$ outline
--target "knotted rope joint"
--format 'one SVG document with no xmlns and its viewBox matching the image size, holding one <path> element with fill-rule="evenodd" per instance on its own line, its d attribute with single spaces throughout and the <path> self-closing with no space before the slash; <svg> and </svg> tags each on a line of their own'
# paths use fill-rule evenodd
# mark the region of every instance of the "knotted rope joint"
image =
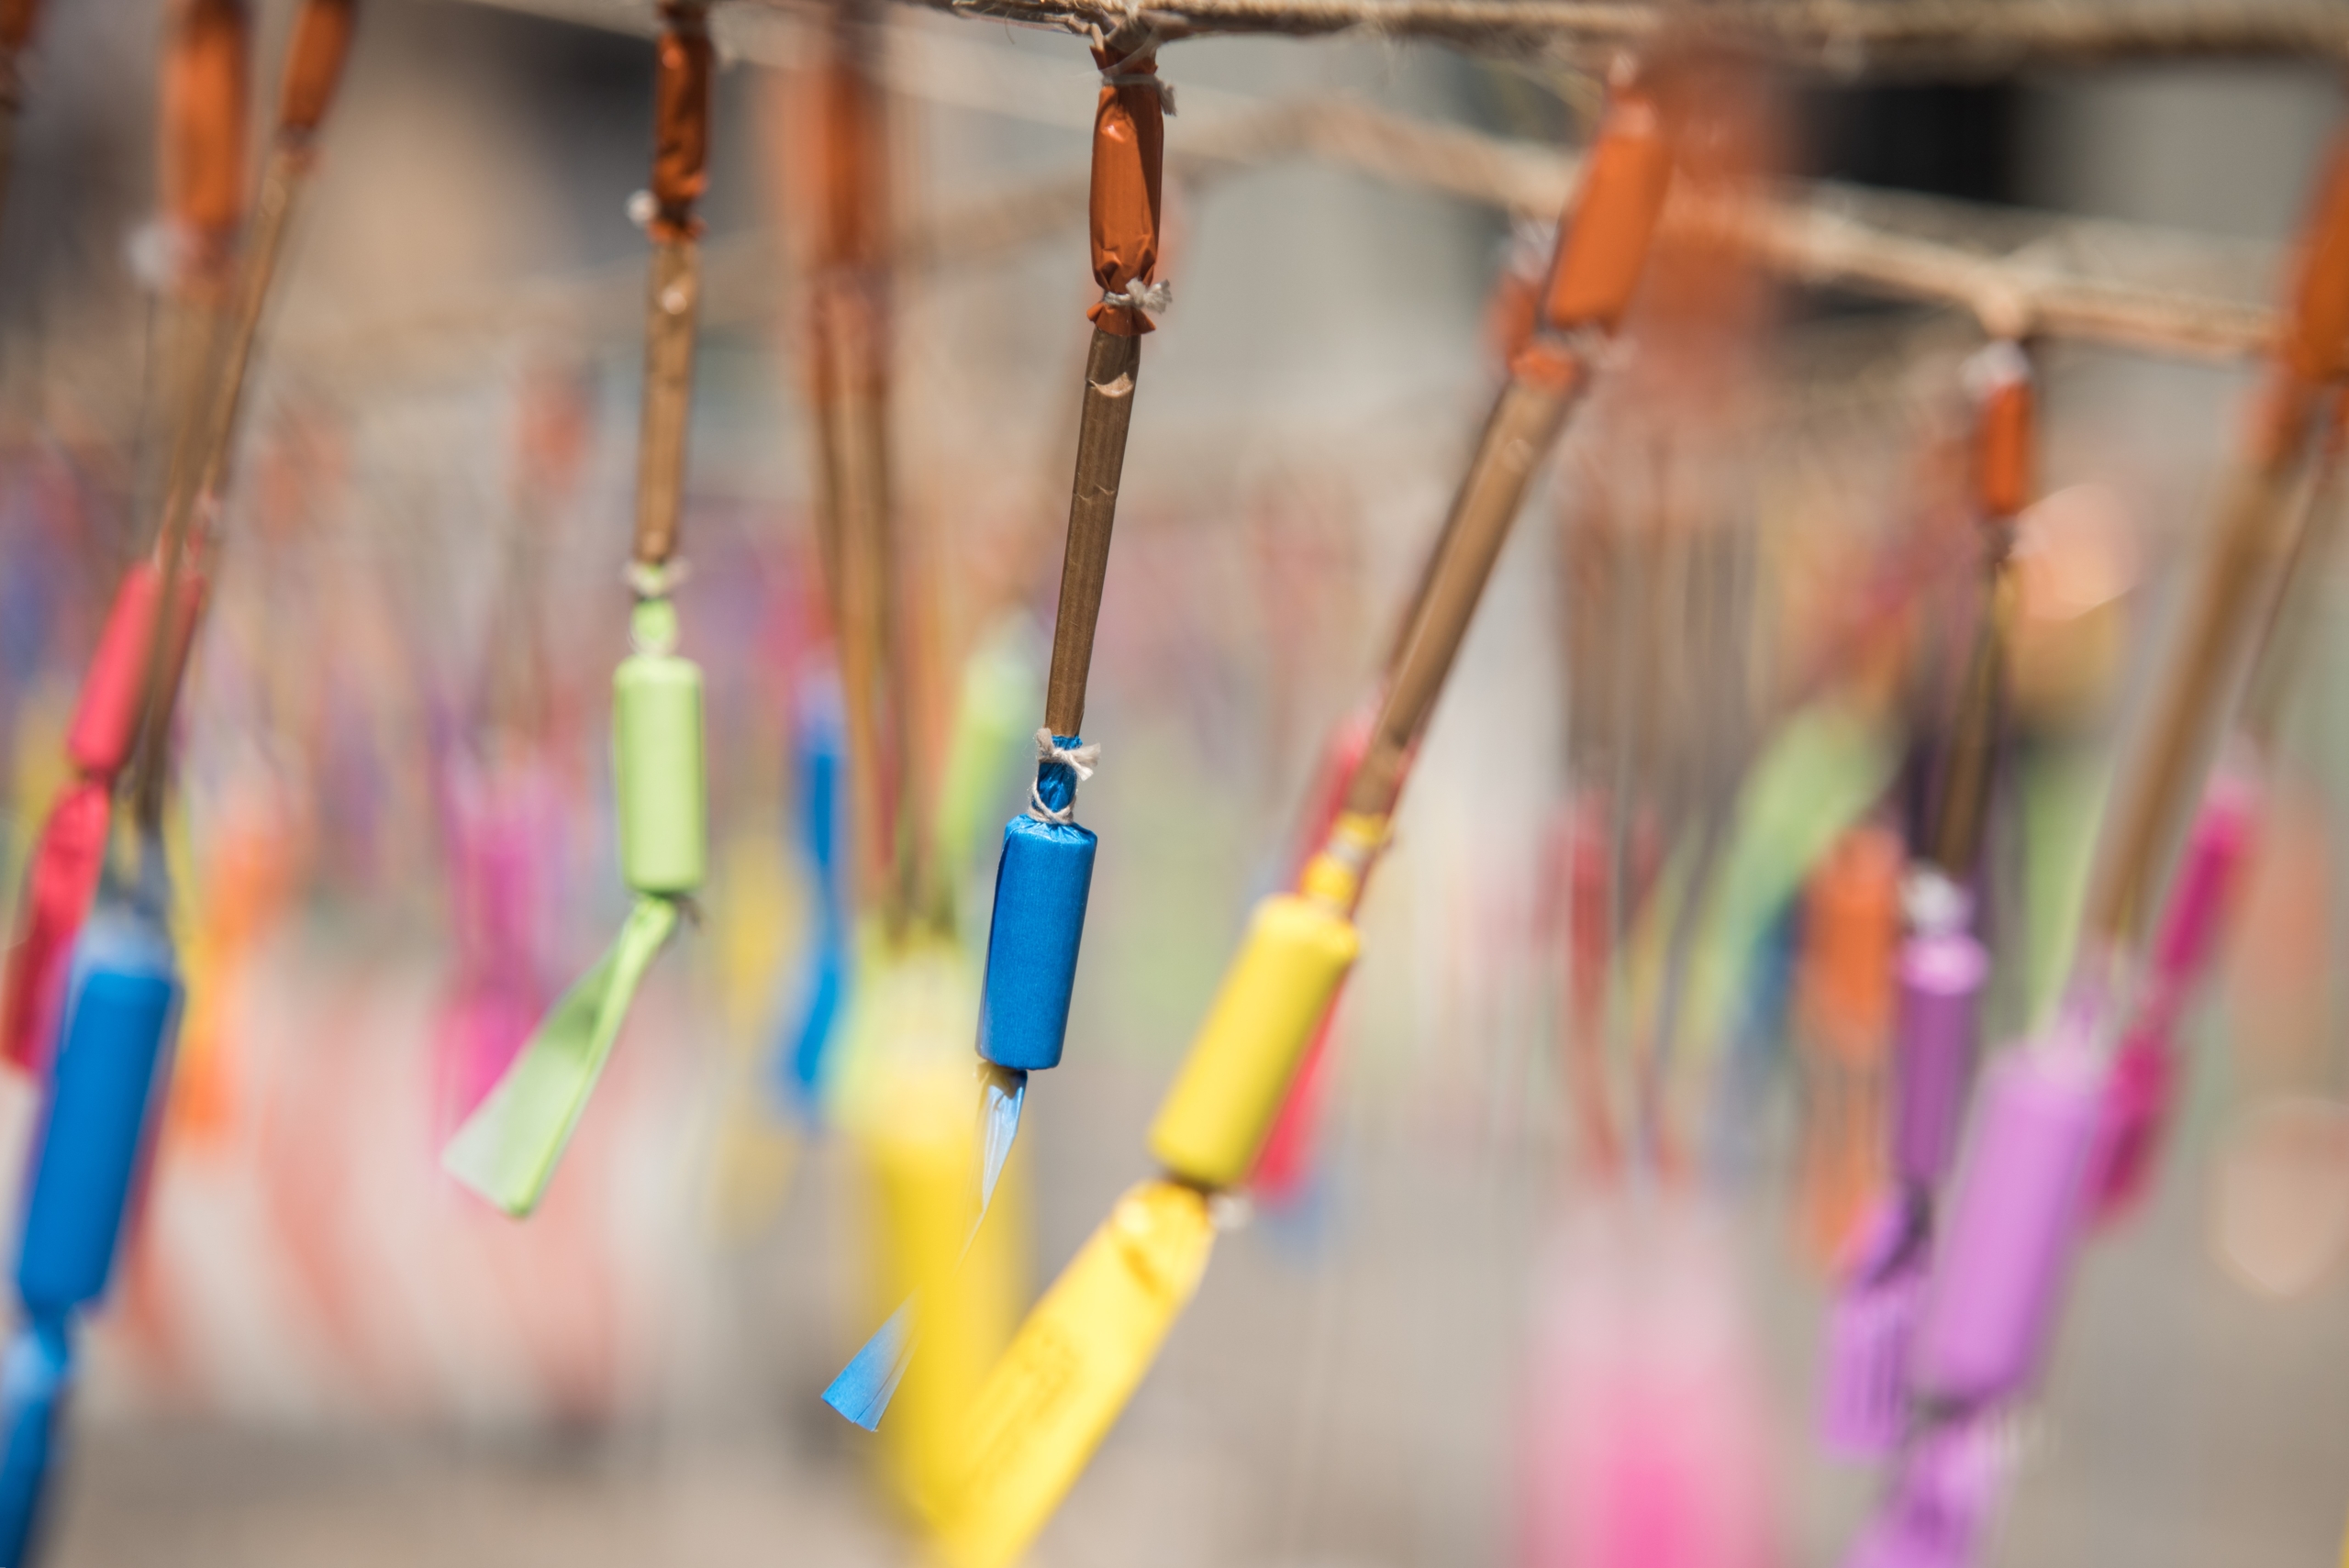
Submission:
<svg viewBox="0 0 2349 1568">
<path fill-rule="evenodd" d="M 1044 727 L 1035 732 L 1038 774 L 1031 785 L 1028 815 L 1037 820 L 1063 826 L 1074 825 L 1077 787 L 1096 772 L 1100 749 L 1098 744 L 1066 744 Z"/>
</svg>

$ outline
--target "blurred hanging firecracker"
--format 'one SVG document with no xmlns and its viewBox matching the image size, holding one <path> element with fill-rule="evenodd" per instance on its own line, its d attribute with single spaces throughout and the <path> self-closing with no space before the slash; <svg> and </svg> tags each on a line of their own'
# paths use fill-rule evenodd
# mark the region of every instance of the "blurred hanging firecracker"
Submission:
<svg viewBox="0 0 2349 1568">
<path fill-rule="evenodd" d="M 885 101 L 873 72 L 874 29 L 863 4 L 841 0 L 823 21 L 819 63 L 790 80 L 784 233 L 805 249 L 807 390 L 818 426 L 817 534 L 837 649 L 848 770 L 852 882 L 862 904 L 878 910 L 888 935 L 901 935 L 915 900 L 915 817 L 907 803 L 912 721 L 897 591 L 889 440 L 891 202 Z"/>
<path fill-rule="evenodd" d="M 845 767 L 844 723 L 836 673 L 828 670 L 801 678 L 792 728 L 796 775 L 796 834 L 815 882 L 815 903 L 798 1002 L 783 1045 L 782 1062 L 791 1100 L 807 1123 L 819 1124 L 828 1071 L 848 1008 L 854 962 L 843 777 Z"/>
<path fill-rule="evenodd" d="M 1132 1394 L 1204 1272 L 1215 1230 L 1210 1200 L 1247 1179 L 1298 1062 L 1359 944 L 1352 916 L 1417 744 L 1522 498 L 1635 290 L 1671 172 L 1664 128 L 1653 100 L 1627 71 L 1620 78 L 1561 239 L 1538 334 L 1516 358 L 1446 525 L 1361 766 L 1354 773 L 1329 840 L 1300 878 L 1300 891 L 1264 902 L 1150 1132 L 1151 1151 L 1165 1173 L 1130 1191 L 1035 1308 L 979 1392 L 967 1434 L 967 1465 L 937 1510 L 947 1560 L 968 1568 L 1014 1561 L 1049 1519 Z"/>
<path fill-rule="evenodd" d="M 547 1006 L 542 934 L 555 897 L 561 802 L 550 759 L 558 745 L 556 708 L 543 632 L 544 560 L 556 513 L 576 493 L 593 431 L 589 389 L 573 367 L 550 364 L 536 367 L 522 382 L 514 429 L 513 516 L 495 596 L 474 740 L 436 748 L 435 799 L 447 856 L 454 970 L 435 1031 L 435 1148 L 469 1117 L 507 1067 Z"/>
<path fill-rule="evenodd" d="M 706 185 L 712 51 L 703 6 L 664 5 L 657 53 L 653 179 L 644 222 L 652 242 L 634 546 L 626 578 L 635 596 L 630 636 L 635 650 L 615 674 L 613 732 L 620 867 L 637 901 L 618 939 L 596 966 L 565 993 L 448 1145 L 442 1162 L 452 1174 L 507 1214 L 524 1218 L 538 1205 L 599 1078 L 641 980 L 705 875 L 707 851 L 702 678 L 698 666 L 675 653 L 678 622 L 670 596 L 683 572 L 675 555 L 681 511 L 700 278 L 696 204 Z"/>
<path fill-rule="evenodd" d="M 1096 110 L 1089 208 L 1093 272 L 1102 297 L 1086 310 L 1094 328 L 1085 373 L 1070 514 L 1042 727 L 1035 732 L 1036 774 L 1027 811 L 1006 825 L 995 891 L 978 1030 L 984 1122 L 976 1229 L 1017 1136 L 1030 1073 L 1057 1066 L 1062 1056 L 1097 847 L 1097 835 L 1074 822 L 1076 790 L 1096 768 L 1099 748 L 1082 740 L 1086 688 L 1141 360 L 1141 339 L 1171 300 L 1167 284 L 1154 281 L 1159 253 L 1164 113 L 1173 93 L 1158 77 L 1154 37 L 1118 33 L 1093 50 L 1102 80 Z M 824 1394 L 828 1404 L 868 1429 L 877 1424 L 916 1345 L 910 1302 L 889 1319 Z"/>
<path fill-rule="evenodd" d="M 1840 1252 L 1879 1190 L 1884 1177 L 1883 1139 L 1887 1059 L 1892 1023 L 1894 955 L 1898 937 L 1900 878 L 1904 858 L 1898 835 L 1882 827 L 1864 826 L 1846 832 L 1809 880 L 1804 902 L 1801 947 L 1796 971 L 1796 1005 L 1804 1070 L 1799 1225 L 1805 1246 L 1821 1262 Z"/>
<path fill-rule="evenodd" d="M 911 887 L 896 823 L 908 749 L 902 737 L 889 484 L 888 407 L 890 261 L 885 101 L 870 72 L 874 42 L 863 10 L 846 2 L 832 7 L 815 34 L 814 61 L 783 75 L 774 101 L 779 226 L 804 281 L 803 392 L 816 417 L 818 480 L 814 528 L 834 652 L 799 680 L 795 738 L 800 762 L 801 839 L 822 881 L 818 926 L 801 1006 L 788 1026 L 785 1064 L 793 1099 L 807 1120 L 820 1124 L 835 1114 L 851 1029 L 864 983 L 863 942 L 849 911 L 863 901 L 886 934 L 902 935 Z"/>
<path fill-rule="evenodd" d="M 161 80 L 160 164 L 166 228 L 180 261 L 171 273 L 183 306 L 175 315 L 200 317 L 201 328 L 182 325 L 165 384 L 179 430 L 154 559 L 135 564 L 121 582 L 87 673 L 66 747 L 75 779 L 53 807 L 33 853 L 0 1005 L 0 1055 L 26 1071 L 39 1071 L 52 1042 L 67 952 L 95 895 L 109 830 L 114 783 L 139 739 L 141 700 L 155 660 L 150 639 L 164 583 L 182 602 L 164 656 L 174 671 L 184 662 L 202 588 L 184 573 L 179 550 L 186 516 L 177 493 L 186 485 L 200 422 L 196 348 L 211 341 L 213 313 L 225 304 L 228 268 L 242 212 L 249 20 L 239 0 L 183 0 L 168 26 Z"/>
<path fill-rule="evenodd" d="M 1619 1185 L 1575 1218 L 1542 1273 L 1542 1318 L 1529 1368 L 1518 1523 L 1519 1568 L 1768 1568 L 1778 1560 L 1766 1415 L 1728 1236 L 1694 1196 Z"/>
<path fill-rule="evenodd" d="M 355 18 L 353 0 L 309 0 L 295 16 L 284 64 L 278 117 L 269 144 L 256 213 L 231 277 L 217 285 L 199 272 L 180 300 L 192 343 L 200 341 L 205 354 L 186 382 L 167 475 L 157 547 L 165 595 L 185 606 L 174 659 L 150 667 L 150 699 L 137 754 L 142 761 L 129 794 L 142 830 L 161 821 L 171 717 L 183 676 L 187 645 L 206 611 L 220 537 L 217 520 L 228 491 L 251 359 L 297 199 L 317 168 L 316 139 L 344 66 Z M 225 1020 L 235 1008 L 234 974 L 256 913 L 246 895 L 258 892 L 265 904 L 283 893 L 283 860 L 295 835 L 279 815 L 254 859 L 238 842 L 250 825 L 232 818 L 208 857 L 216 873 L 194 917 L 205 922 L 191 939 L 186 980 L 195 1002 L 175 1048 L 171 1127 L 217 1139 L 226 1133 L 230 1073 Z M 243 79 L 236 76 L 238 138 L 230 139 L 212 126 L 184 139 L 224 154 L 241 146 Z M 144 1190 L 152 1167 L 142 1165 L 131 1202 L 134 1240 L 143 1240 Z M 150 1276 L 143 1247 L 133 1253 L 132 1300 L 139 1301 Z M 218 113 L 218 97 L 195 95 L 183 100 L 198 121 Z M 228 182 L 199 172 L 181 181 L 190 190 L 216 189 Z M 185 224 L 183 230 L 203 233 L 211 224 Z"/>
<path fill-rule="evenodd" d="M 1957 1485 L 1962 1456 L 2000 1410 L 2035 1386 L 2049 1350 L 2089 1195 L 2115 1043 L 2136 1004 L 2147 933 L 2169 848 L 2196 800 L 2273 597 L 2282 587 L 2299 513 L 2288 502 L 2331 387 L 2349 366 L 2349 136 L 2338 138 L 2320 183 L 2279 342 L 2250 433 L 2249 451 L 2226 496 L 2152 693 L 2143 730 L 2118 779 L 2099 841 L 2072 974 L 2054 1022 L 2038 1040 L 1999 1057 L 1987 1075 L 1944 1214 L 1907 1373 L 1910 1399 L 1932 1418 L 1851 1558 L 1855 1567 L 1962 1564 L 1973 1557 L 1998 1485 Z"/>
<path fill-rule="evenodd" d="M 1329 1052 L 1342 1013 L 1343 980 L 1313 1034 L 1269 1132 L 1249 1186 L 1254 1196 L 1277 1206 L 1301 1197 L 1312 1171 L 1329 1076 Z M 1295 883 L 1329 839 L 1353 776 L 1362 765 L 1386 691 L 1419 611 L 1420 599 L 1415 595 L 1397 619 L 1376 684 L 1343 716 L 1327 739 L 1300 818 L 1287 878 Z M 1547 255 L 1521 234 L 1508 250 L 1487 303 L 1486 326 L 1503 369 L 1531 342 L 1537 329 Z M 1425 569 L 1415 580 L 1421 591 L 1433 578 Z"/>
<path fill-rule="evenodd" d="M 80 932 L 55 1025 L 58 1043 L 42 1100 L 16 1280 L 26 1318 L 0 1371 L 0 1421 L 7 1444 L 0 1462 L 0 1562 L 25 1562 L 41 1522 L 58 1410 L 72 1380 L 76 1320 L 105 1296 L 167 1084 L 173 1036 L 184 992 L 166 920 L 170 895 L 161 840 L 173 711 L 201 600 L 201 578 L 189 568 L 191 514 L 223 484 L 246 361 L 275 260 L 276 232 L 264 226 L 249 246 L 210 376 L 187 384 L 153 567 L 130 578 L 110 624 L 83 700 L 92 744 L 73 751 L 101 806 L 113 771 L 90 762 L 128 754 L 138 866 L 135 875 L 107 873 L 91 918 Z M 232 231 L 241 183 L 244 23 L 241 10 L 196 0 L 177 23 L 164 59 L 166 175 L 176 210 L 201 235 Z M 309 144 L 340 72 L 350 31 L 349 0 L 305 0 L 288 56 L 288 113 L 282 117 L 277 145 Z"/>
<path fill-rule="evenodd" d="M 2323 1042 L 2334 928 L 2331 833 L 2322 793 L 2296 768 L 2279 736 L 2304 656 L 2301 643 L 2318 606 L 2332 532 L 2338 526 L 2349 396 L 2336 381 L 2329 423 L 2290 549 L 2290 577 L 2272 599 L 2241 718 L 2223 749 L 2169 890 L 2142 999 L 2114 1062 L 2092 1177 L 2096 1219 L 2106 1224 L 2127 1214 L 2148 1192 L 2186 1065 L 2177 1032 L 2202 978 L 2223 948 L 2229 1079 L 2239 1103 L 2219 1130 L 2207 1180 L 2210 1241 L 2219 1260 L 2240 1282 L 2270 1297 L 2303 1295 L 2335 1270 L 2349 1244 L 2349 1119 L 2339 1106 Z"/>
<path fill-rule="evenodd" d="M 1930 1256 L 1933 1202 L 1954 1154 L 1978 1055 L 1979 1004 L 1989 969 L 1988 952 L 1972 931 L 1972 912 L 1983 896 L 1981 855 L 2008 705 L 2009 638 L 2017 609 L 2009 561 L 2016 520 L 2031 500 L 2035 480 L 2035 402 L 2029 361 L 2018 345 L 2002 339 L 1967 362 L 1973 415 L 1971 486 L 1985 568 L 1976 632 L 1929 795 L 1928 840 L 1901 895 L 1909 930 L 1895 964 L 1887 952 L 1876 973 L 1898 984 L 1887 1140 L 1870 1130 L 1867 1152 L 1873 1164 L 1888 1152 L 1892 1183 L 1860 1224 L 1832 1238 L 1842 1278 L 1831 1318 L 1821 1396 L 1824 1432 L 1831 1447 L 1861 1455 L 1890 1452 L 1907 1428 L 1903 1373 Z"/>
<path fill-rule="evenodd" d="M 141 561 L 126 574 L 88 667 L 65 746 L 75 776 L 50 811 L 32 853 L 0 1001 L 0 1048 L 11 1064 L 32 1073 L 46 1071 L 71 945 L 95 895 L 108 838 L 115 783 L 137 736 L 139 707 L 160 596 L 160 577 L 151 562 Z M 183 612 L 180 625 L 192 631 L 194 616 Z"/>
<path fill-rule="evenodd" d="M 2274 596 L 2257 651 L 2243 718 L 2220 757 L 2215 776 L 2204 795 L 2167 894 L 2140 1000 L 2113 1064 L 2092 1180 L 2094 1218 L 2107 1225 L 2131 1213 L 2149 1190 L 2181 1077 L 2177 1030 L 2205 973 L 2215 962 L 2242 881 L 2264 862 L 2286 879 L 2309 878 L 2276 920 L 2280 940 L 2241 943 L 2245 967 L 2280 960 L 2268 991 L 2281 995 L 2320 984 L 2327 927 L 2322 868 L 2330 865 L 2321 817 L 2306 816 L 2297 833 L 2313 841 L 2269 846 L 2263 840 L 2273 787 L 2266 775 L 2279 755 L 2276 736 L 2299 652 L 2294 636 L 2312 608 L 2309 600 L 2341 508 L 2344 448 L 2349 448 L 2349 398 L 2335 382 L 2332 415 L 2289 549 L 2292 572 Z M 2304 996 L 2284 1001 L 2276 1022 L 2291 1031 L 2291 1015 L 2315 1006 Z"/>
</svg>

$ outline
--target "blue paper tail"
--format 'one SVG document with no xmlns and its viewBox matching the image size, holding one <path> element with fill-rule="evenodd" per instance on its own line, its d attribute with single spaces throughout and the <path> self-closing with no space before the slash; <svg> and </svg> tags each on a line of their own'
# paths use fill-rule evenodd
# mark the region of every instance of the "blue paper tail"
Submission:
<svg viewBox="0 0 2349 1568">
<path fill-rule="evenodd" d="M 824 1401 L 845 1418 L 869 1431 L 876 1429 L 908 1367 L 917 1344 L 912 1331 L 915 1300 L 909 1297 L 867 1342 L 822 1395 Z M 965 1243 L 965 1254 L 978 1233 L 1018 1134 L 1029 1076 L 1026 1072 L 982 1064 L 980 1207 Z"/>
<path fill-rule="evenodd" d="M 70 1383 L 72 1362 L 70 1340 L 63 1319 L 38 1320 L 22 1328 L 9 1346 L 0 1371 L 0 1423 L 5 1423 L 6 1447 L 0 1460 L 0 1568 L 25 1568 L 36 1540 L 47 1488 L 58 1411 Z"/>
<path fill-rule="evenodd" d="M 786 1100 L 809 1128 L 820 1127 L 829 1072 L 845 1015 L 852 963 L 841 783 L 845 765 L 845 718 L 836 674 L 812 676 L 799 695 L 800 710 L 795 730 L 795 754 L 798 764 L 796 835 L 815 877 L 818 914 L 797 1017 L 780 1029 L 774 1073 Z"/>
<path fill-rule="evenodd" d="M 988 1064 L 984 1065 L 981 1113 L 981 1160 L 979 1212 L 973 1224 L 973 1238 L 983 1222 L 1019 1131 L 1030 1074 L 1024 1071 Z"/>
<path fill-rule="evenodd" d="M 849 967 L 846 940 L 828 917 L 812 957 L 807 1005 L 787 1055 L 786 1090 L 791 1104 L 810 1127 L 820 1124 L 832 1051 L 844 1015 Z"/>
<path fill-rule="evenodd" d="M 909 1297 L 864 1345 L 822 1395 L 823 1401 L 846 1418 L 868 1431 L 875 1430 L 909 1365 L 914 1346 L 912 1332 L 914 1300 Z"/>
</svg>

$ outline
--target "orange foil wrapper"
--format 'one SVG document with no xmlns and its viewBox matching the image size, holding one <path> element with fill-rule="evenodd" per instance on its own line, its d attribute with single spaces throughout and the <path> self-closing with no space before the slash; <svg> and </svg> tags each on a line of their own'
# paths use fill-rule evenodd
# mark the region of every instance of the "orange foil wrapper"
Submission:
<svg viewBox="0 0 2349 1568">
<path fill-rule="evenodd" d="M 244 215 L 249 88 L 250 19 L 242 0 L 184 0 L 175 12 L 163 65 L 161 163 L 165 204 L 172 218 L 198 236 L 215 239 L 233 233 Z"/>
<path fill-rule="evenodd" d="M 1652 98 L 1638 90 L 1619 90 L 1586 162 L 1584 176 L 1564 226 L 1544 312 L 1551 327 L 1561 330 L 1590 326 L 1610 330 L 1621 320 L 1639 282 L 1671 178 L 1671 155 L 1659 110 Z"/>
<path fill-rule="evenodd" d="M 287 57 L 279 115 L 280 130 L 306 136 L 315 132 L 322 121 L 340 79 L 356 18 L 356 0 L 305 0 L 296 18 Z"/>
<path fill-rule="evenodd" d="M 2332 149 L 2299 261 L 2299 283 L 2283 355 L 2293 373 L 2304 382 L 2316 383 L 2332 379 L 2349 368 L 2349 136 L 2343 137 Z"/>
<path fill-rule="evenodd" d="M 1977 485 L 1983 511 L 1991 517 L 2011 517 L 2021 513 L 2030 503 L 2033 485 L 2032 455 L 2033 395 L 2030 381 L 2019 378 L 2000 383 L 1985 397 L 1979 417 Z"/>
<path fill-rule="evenodd" d="M 679 8 L 671 11 L 658 44 L 655 118 L 655 146 L 651 189 L 658 211 L 650 228 L 657 239 L 673 241 L 699 234 L 701 227 L 693 216 L 693 206 L 707 189 L 712 48 L 702 12 Z"/>
<path fill-rule="evenodd" d="M 1158 259 L 1162 198 L 1163 111 L 1158 88 L 1141 83 L 1103 84 L 1097 102 L 1091 168 L 1090 231 L 1094 277 L 1105 293 L 1127 294 L 1134 284 L 1152 283 Z M 1131 306 L 1096 302 L 1086 315 L 1103 331 L 1130 338 L 1154 330 L 1148 315 Z M 1158 67 L 1154 57 L 1117 61 L 1097 49 L 1094 57 L 1104 72 L 1154 77 Z"/>
<path fill-rule="evenodd" d="M 868 68 L 869 41 L 844 17 L 823 38 L 821 60 L 788 72 L 776 131 L 775 165 L 782 174 L 781 192 L 785 238 L 794 246 L 798 264 L 814 272 L 836 270 L 878 270 L 889 262 L 893 242 L 889 172 L 885 155 L 886 104 Z"/>
</svg>

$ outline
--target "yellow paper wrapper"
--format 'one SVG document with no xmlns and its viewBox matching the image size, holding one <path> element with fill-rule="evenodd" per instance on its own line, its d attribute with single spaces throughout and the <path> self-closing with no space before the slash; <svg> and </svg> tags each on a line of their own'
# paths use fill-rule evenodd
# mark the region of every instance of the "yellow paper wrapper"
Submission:
<svg viewBox="0 0 2349 1568">
<path fill-rule="evenodd" d="M 1359 949 L 1359 937 L 1351 921 L 1317 899 L 1285 894 L 1262 902 L 1247 936 L 1150 1131 L 1150 1151 L 1165 1169 L 1204 1187 L 1218 1189 L 1238 1185 L 1252 1170 L 1298 1062 Z"/>
<path fill-rule="evenodd" d="M 1004 1568 L 1019 1557 L 1059 1506 L 1151 1366 L 1170 1327 L 1196 1291 L 1210 1253 L 1214 1232 L 1204 1194 L 1173 1183 L 1152 1180 L 1130 1190 L 1034 1309 L 979 1392 L 968 1429 L 968 1467 L 937 1518 L 941 1555 L 955 1568 Z"/>
</svg>

